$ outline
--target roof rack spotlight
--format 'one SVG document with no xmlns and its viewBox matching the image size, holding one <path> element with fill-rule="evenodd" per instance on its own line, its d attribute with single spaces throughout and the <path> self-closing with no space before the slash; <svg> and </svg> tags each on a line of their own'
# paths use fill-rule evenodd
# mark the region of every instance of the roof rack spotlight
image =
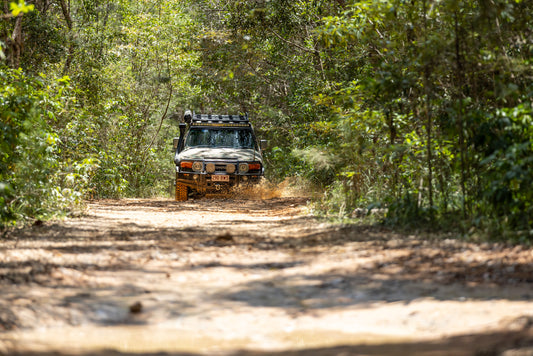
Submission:
<svg viewBox="0 0 533 356">
<path fill-rule="evenodd" d="M 192 114 L 192 120 L 191 124 L 193 125 L 214 123 L 223 124 L 244 124 L 249 125 L 250 123 L 247 114 L 243 115 L 242 114 L 234 115 L 224 115 L 202 114 Z"/>
</svg>

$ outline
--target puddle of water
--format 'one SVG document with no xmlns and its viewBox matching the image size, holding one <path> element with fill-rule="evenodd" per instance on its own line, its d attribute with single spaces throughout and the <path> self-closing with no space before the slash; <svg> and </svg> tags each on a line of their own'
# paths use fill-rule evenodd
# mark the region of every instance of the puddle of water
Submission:
<svg viewBox="0 0 533 356">
<path fill-rule="evenodd" d="M 412 338 L 387 335 L 383 335 L 364 333 L 352 334 L 326 330 L 297 330 L 295 331 L 276 335 L 278 339 L 291 349 L 325 348 L 326 347 L 358 345 L 379 345 L 393 343 L 402 343 L 416 341 Z"/>
<path fill-rule="evenodd" d="M 10 351 L 21 352 L 33 352 L 54 351 L 68 354 L 94 352 L 105 350 L 113 350 L 118 352 L 139 353 L 172 352 L 207 352 L 217 350 L 225 350 L 237 348 L 243 345 L 249 344 L 249 340 L 239 339 L 218 339 L 193 331 L 160 329 L 156 327 L 136 326 L 113 326 L 109 327 L 87 327 L 52 329 L 47 329 L 5 334 L 2 338 Z"/>
<path fill-rule="evenodd" d="M 19 352 L 57 352 L 69 354 L 109 351 L 128 353 L 188 352 L 195 353 L 207 353 L 243 350 L 271 351 L 304 349 L 342 345 L 374 345 L 388 343 L 413 341 L 402 337 L 366 334 L 351 334 L 328 330 L 300 330 L 281 332 L 271 335 L 251 335 L 249 339 L 241 338 L 230 338 L 223 335 L 215 335 L 211 336 L 201 332 L 142 326 L 113 326 L 109 327 L 86 327 L 51 329 L 47 329 L 5 334 L 0 339 L 0 353 Z M 4 345 L 2 350 L 2 340 Z"/>
</svg>

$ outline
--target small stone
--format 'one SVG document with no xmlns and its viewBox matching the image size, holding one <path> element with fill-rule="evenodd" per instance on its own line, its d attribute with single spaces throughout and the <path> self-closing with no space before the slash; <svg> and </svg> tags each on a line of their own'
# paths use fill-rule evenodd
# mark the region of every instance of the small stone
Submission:
<svg viewBox="0 0 533 356">
<path fill-rule="evenodd" d="M 219 243 L 223 243 L 232 242 L 235 240 L 230 232 L 226 232 L 226 233 L 219 235 L 216 237 L 215 242 Z"/>
<path fill-rule="evenodd" d="M 137 314 L 142 312 L 143 306 L 141 302 L 135 302 L 134 304 L 130 305 L 129 309 L 131 314 Z"/>
</svg>

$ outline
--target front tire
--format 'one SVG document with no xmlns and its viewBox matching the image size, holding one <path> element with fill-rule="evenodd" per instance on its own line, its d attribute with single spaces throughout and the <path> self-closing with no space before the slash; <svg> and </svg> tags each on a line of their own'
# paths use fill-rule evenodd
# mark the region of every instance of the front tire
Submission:
<svg viewBox="0 0 533 356">
<path fill-rule="evenodd" d="M 188 197 L 188 191 L 187 186 L 181 183 L 177 182 L 176 181 L 175 200 L 178 201 L 187 201 Z"/>
</svg>

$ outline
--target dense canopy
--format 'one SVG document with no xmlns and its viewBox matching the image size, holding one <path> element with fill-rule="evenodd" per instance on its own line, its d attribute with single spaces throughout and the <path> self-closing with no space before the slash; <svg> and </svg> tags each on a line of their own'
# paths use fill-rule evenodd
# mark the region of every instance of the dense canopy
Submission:
<svg viewBox="0 0 533 356">
<path fill-rule="evenodd" d="M 266 154 L 268 179 L 275 183 L 291 176 L 323 193 L 317 205 L 321 212 L 341 217 L 349 216 L 355 208 L 387 207 L 386 223 L 422 226 L 450 226 L 469 233 L 480 232 L 530 242 L 533 235 L 533 2 L 521 0 L 336 0 L 289 1 L 285 0 L 167 0 L 37 0 L 13 2 L 5 0 L 0 21 L 0 219 L 3 227 L 25 220 L 43 219 L 59 212 L 73 212 L 85 198 L 167 195 L 173 180 L 172 140 L 185 110 L 222 114 L 248 113 L 260 137 L 271 141 Z"/>
</svg>

